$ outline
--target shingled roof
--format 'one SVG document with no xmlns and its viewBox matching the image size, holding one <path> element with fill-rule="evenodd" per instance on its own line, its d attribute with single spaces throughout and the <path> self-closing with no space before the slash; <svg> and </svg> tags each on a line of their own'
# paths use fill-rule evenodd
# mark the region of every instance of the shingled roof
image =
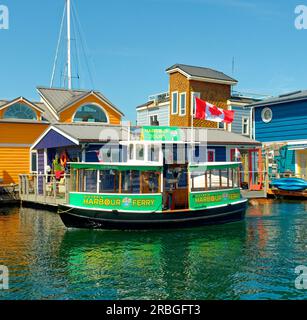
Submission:
<svg viewBox="0 0 307 320">
<path fill-rule="evenodd" d="M 280 95 L 277 97 L 275 97 L 263 100 L 259 102 L 253 103 L 246 106 L 247 107 L 260 107 L 273 105 L 280 104 L 289 103 L 297 101 L 307 100 L 307 90 L 302 90 L 298 91 L 292 92 L 285 94 Z"/>
<path fill-rule="evenodd" d="M 182 64 L 176 64 L 165 70 L 169 73 L 180 71 L 185 74 L 192 80 L 194 79 L 192 78 L 198 78 L 203 79 L 209 81 L 213 81 L 213 80 L 217 81 L 224 82 L 231 84 L 237 84 L 238 81 L 227 75 L 222 72 L 212 69 L 204 67 L 194 66 Z"/>
<path fill-rule="evenodd" d="M 102 142 L 110 140 L 115 141 L 128 141 L 128 127 L 122 126 L 103 125 L 92 123 L 93 124 L 85 123 L 73 123 L 71 124 L 55 124 L 49 128 L 55 128 L 59 130 L 80 142 Z M 246 146 L 244 145 L 261 146 L 261 142 L 254 140 L 242 135 L 219 129 L 203 128 L 194 128 L 193 131 L 198 142 L 206 142 L 210 145 L 239 145 Z M 184 132 L 183 141 L 189 143 L 190 141 L 191 128 L 187 127 L 179 128 Z M 137 128 L 141 127 L 134 127 Z"/>
</svg>

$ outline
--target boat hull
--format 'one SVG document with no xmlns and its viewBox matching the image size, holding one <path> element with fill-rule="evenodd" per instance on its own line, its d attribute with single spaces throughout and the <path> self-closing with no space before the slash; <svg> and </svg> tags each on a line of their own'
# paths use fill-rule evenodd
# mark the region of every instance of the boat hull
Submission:
<svg viewBox="0 0 307 320">
<path fill-rule="evenodd" d="M 60 206 L 59 211 L 60 217 L 67 228 L 100 229 L 133 230 L 182 228 L 186 228 L 214 224 L 226 223 L 241 220 L 244 218 L 247 206 L 247 199 L 238 203 L 219 207 L 187 211 L 183 211 L 156 213 L 122 212 L 114 211 L 92 210 L 67 206 Z"/>
<path fill-rule="evenodd" d="M 307 189 L 307 181 L 302 179 L 296 178 L 281 178 L 283 179 L 278 179 L 271 182 L 271 185 L 276 188 L 280 190 L 287 191 L 303 191 Z"/>
</svg>

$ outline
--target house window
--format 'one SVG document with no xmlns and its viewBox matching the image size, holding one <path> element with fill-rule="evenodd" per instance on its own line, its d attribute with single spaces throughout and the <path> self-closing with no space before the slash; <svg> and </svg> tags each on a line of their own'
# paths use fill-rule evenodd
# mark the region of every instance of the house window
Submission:
<svg viewBox="0 0 307 320">
<path fill-rule="evenodd" d="M 180 93 L 180 114 L 181 116 L 186 115 L 186 93 Z"/>
<path fill-rule="evenodd" d="M 268 123 L 272 121 L 273 114 L 271 109 L 269 108 L 264 108 L 262 111 L 261 115 L 263 122 Z"/>
<path fill-rule="evenodd" d="M 33 120 L 37 120 L 37 116 L 34 110 L 32 109 L 28 106 L 24 104 L 16 103 L 18 104 L 15 104 L 10 107 L 8 107 L 4 114 L 4 119 L 18 119 Z"/>
<path fill-rule="evenodd" d="M 31 172 L 35 173 L 36 172 L 38 171 L 38 160 L 37 153 L 38 152 L 34 151 L 32 152 L 31 153 Z"/>
<path fill-rule="evenodd" d="M 226 126 L 224 122 L 219 122 L 218 124 L 218 128 L 221 129 L 225 130 L 226 128 Z"/>
<path fill-rule="evenodd" d="M 247 117 L 243 117 L 242 120 L 242 134 L 245 135 L 249 135 L 249 118 Z"/>
<path fill-rule="evenodd" d="M 85 105 L 79 108 L 76 113 L 74 117 L 73 122 L 95 122 L 108 123 L 108 119 L 106 114 L 102 108 L 98 106 L 89 104 L 90 105 Z"/>
<path fill-rule="evenodd" d="M 200 98 L 200 93 L 198 92 L 192 92 L 191 95 L 191 102 L 193 113 L 194 116 L 196 112 L 196 102 L 195 98 L 198 97 L 196 98 Z"/>
<path fill-rule="evenodd" d="M 172 95 L 172 114 L 177 114 L 178 112 L 178 92 L 173 92 Z"/>
<path fill-rule="evenodd" d="M 159 126 L 158 115 L 154 115 L 150 116 L 150 125 L 153 126 Z"/>
</svg>

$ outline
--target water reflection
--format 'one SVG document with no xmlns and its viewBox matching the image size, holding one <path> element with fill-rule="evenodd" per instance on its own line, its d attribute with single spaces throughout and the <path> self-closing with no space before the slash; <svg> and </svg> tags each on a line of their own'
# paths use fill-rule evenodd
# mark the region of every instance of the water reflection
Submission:
<svg viewBox="0 0 307 320">
<path fill-rule="evenodd" d="M 69 278 L 74 282 L 85 280 L 94 283 L 102 279 L 104 279 L 104 290 L 113 294 L 106 298 L 144 298 L 165 299 L 169 298 L 178 299 L 185 297 L 196 298 L 201 288 L 203 297 L 209 296 L 208 283 L 216 280 L 207 278 L 212 273 L 218 275 L 218 270 L 214 269 L 226 260 L 232 261 L 240 249 L 240 243 L 245 239 L 245 228 L 244 223 L 237 223 L 229 226 L 227 233 L 218 242 L 216 239 L 222 228 L 205 228 L 190 230 L 154 232 L 130 232 L 104 231 L 100 232 L 74 231 L 67 232 L 64 237 L 59 255 L 67 261 Z M 232 269 L 227 272 L 231 273 Z"/>
<path fill-rule="evenodd" d="M 246 220 L 231 224 L 184 230 L 123 232 L 113 231 L 65 230 L 57 214 L 29 209 L 12 209 L 8 211 L 0 208 L 0 263 L 8 266 L 10 270 L 11 290 L 0 292 L 0 299 L 264 299 L 307 298 L 307 294 L 294 288 L 294 268 L 298 265 L 307 264 L 306 257 L 307 236 L 306 231 L 306 204 L 302 202 L 286 202 L 266 201 L 254 203 L 249 209 Z"/>
</svg>

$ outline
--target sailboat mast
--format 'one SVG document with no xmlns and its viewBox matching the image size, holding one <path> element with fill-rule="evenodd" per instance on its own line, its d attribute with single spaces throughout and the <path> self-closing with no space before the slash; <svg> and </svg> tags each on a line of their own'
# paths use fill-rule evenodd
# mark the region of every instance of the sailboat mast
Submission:
<svg viewBox="0 0 307 320">
<path fill-rule="evenodd" d="M 68 89 L 72 90 L 72 79 L 71 60 L 71 0 L 67 0 L 67 69 L 68 75 L 67 73 L 68 79 Z"/>
</svg>

